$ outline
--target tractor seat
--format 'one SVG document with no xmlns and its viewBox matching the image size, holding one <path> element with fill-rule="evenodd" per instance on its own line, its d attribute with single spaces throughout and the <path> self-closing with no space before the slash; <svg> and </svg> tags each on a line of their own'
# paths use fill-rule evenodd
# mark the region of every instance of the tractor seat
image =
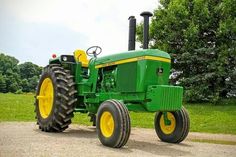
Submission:
<svg viewBox="0 0 236 157">
<path fill-rule="evenodd" d="M 84 67 L 88 67 L 89 59 L 88 61 L 87 56 L 85 52 L 86 51 L 80 50 L 75 50 L 74 53 L 74 55 L 76 62 L 81 62 L 83 68 Z"/>
</svg>

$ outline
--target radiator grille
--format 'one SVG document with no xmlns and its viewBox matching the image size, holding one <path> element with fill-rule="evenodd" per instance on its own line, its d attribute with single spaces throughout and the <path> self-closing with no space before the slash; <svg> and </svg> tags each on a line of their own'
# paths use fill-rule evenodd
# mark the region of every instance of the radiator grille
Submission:
<svg viewBox="0 0 236 157">
<path fill-rule="evenodd" d="M 147 101 L 146 106 L 147 110 L 152 111 L 172 111 L 181 109 L 183 96 L 183 88 L 178 86 L 159 85 L 155 85 L 151 86 L 148 86 L 148 88 L 146 98 Z"/>
</svg>

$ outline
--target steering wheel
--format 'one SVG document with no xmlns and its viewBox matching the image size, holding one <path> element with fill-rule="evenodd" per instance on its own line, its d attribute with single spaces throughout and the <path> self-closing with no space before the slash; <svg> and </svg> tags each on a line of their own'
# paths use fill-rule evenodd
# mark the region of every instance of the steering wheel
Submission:
<svg viewBox="0 0 236 157">
<path fill-rule="evenodd" d="M 96 59 L 97 55 L 98 55 L 102 52 L 102 48 L 99 46 L 93 46 L 89 47 L 86 51 L 86 53 L 88 56 L 95 57 Z"/>
</svg>

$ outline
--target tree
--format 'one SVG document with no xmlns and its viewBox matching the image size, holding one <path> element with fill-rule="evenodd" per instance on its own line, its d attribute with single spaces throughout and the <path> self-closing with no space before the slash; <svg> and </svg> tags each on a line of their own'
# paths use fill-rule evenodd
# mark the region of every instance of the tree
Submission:
<svg viewBox="0 0 236 157">
<path fill-rule="evenodd" d="M 9 71 L 9 69 L 13 72 L 18 73 L 19 71 L 17 64 L 20 62 L 15 58 L 7 55 L 5 55 L 2 53 L 0 53 L 0 74 L 1 72 L 4 76 L 6 73 L 8 69 Z"/>
<path fill-rule="evenodd" d="M 185 97 L 187 101 L 216 101 L 221 98 L 232 97 L 236 97 L 235 79 L 236 69 L 236 20 L 236 0 L 160 0 L 161 6 L 154 11 L 154 16 L 151 22 L 150 30 L 151 48 L 159 48 L 169 53 L 175 61 L 172 71 L 178 74 L 174 81 L 175 84 L 183 85 L 185 89 Z M 142 27 L 140 24 L 137 30 L 138 40 L 142 41 Z"/>
<path fill-rule="evenodd" d="M 15 93 L 19 88 L 18 84 L 16 83 L 18 82 L 13 82 L 13 83 L 9 85 L 8 90 L 10 92 Z"/>
<path fill-rule="evenodd" d="M 39 75 L 41 74 L 42 68 L 30 62 L 26 62 L 24 63 L 19 65 L 19 69 L 21 78 L 23 79 L 22 82 L 22 91 L 25 92 L 34 92 L 37 85 L 38 79 L 39 81 Z"/>
<path fill-rule="evenodd" d="M 40 67 L 36 65 L 31 62 L 26 62 L 24 63 L 19 65 L 20 74 L 22 79 L 27 79 L 31 78 L 35 76 L 39 76 L 41 72 L 41 68 Z"/>
<path fill-rule="evenodd" d="M 30 92 L 31 90 L 29 83 L 27 79 L 23 79 L 21 82 L 22 91 L 25 92 Z"/>
<path fill-rule="evenodd" d="M 7 88 L 5 79 L 3 76 L 3 75 L 0 74 L 0 92 L 2 93 L 6 93 L 7 91 L 6 86 Z"/>
<path fill-rule="evenodd" d="M 37 76 L 33 76 L 33 77 L 29 79 L 29 85 L 30 91 L 35 91 L 36 87 L 38 83 L 39 77 Z"/>
<path fill-rule="evenodd" d="M 30 62 L 26 62 L 22 64 L 18 65 L 19 61 L 15 58 L 10 56 L 5 55 L 1 53 L 0 56 L 0 92 L 11 92 L 15 93 L 16 91 L 31 92 L 35 91 L 35 89 L 42 68 Z"/>
</svg>

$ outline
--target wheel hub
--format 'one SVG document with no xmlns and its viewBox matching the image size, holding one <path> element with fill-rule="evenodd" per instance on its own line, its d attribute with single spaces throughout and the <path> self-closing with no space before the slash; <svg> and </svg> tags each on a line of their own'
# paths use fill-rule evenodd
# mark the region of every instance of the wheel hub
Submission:
<svg viewBox="0 0 236 157">
<path fill-rule="evenodd" d="M 170 123 L 169 125 L 165 124 L 164 114 L 161 115 L 160 123 L 160 127 L 163 133 L 165 134 L 169 134 L 173 133 L 176 127 L 176 120 L 174 116 L 171 112 L 167 112 L 167 117 L 170 122 Z"/>
<path fill-rule="evenodd" d="M 114 121 L 113 117 L 111 113 L 107 111 L 105 111 L 102 115 L 100 121 L 100 125 L 101 131 L 103 135 L 104 136 L 108 138 L 109 137 L 113 134 L 114 130 Z"/>
<path fill-rule="evenodd" d="M 38 96 L 37 97 L 39 104 L 39 111 L 42 118 L 46 118 L 50 115 L 53 105 L 53 103 L 54 93 L 52 80 L 49 78 L 45 78 L 40 87 L 40 91 Z"/>
</svg>

